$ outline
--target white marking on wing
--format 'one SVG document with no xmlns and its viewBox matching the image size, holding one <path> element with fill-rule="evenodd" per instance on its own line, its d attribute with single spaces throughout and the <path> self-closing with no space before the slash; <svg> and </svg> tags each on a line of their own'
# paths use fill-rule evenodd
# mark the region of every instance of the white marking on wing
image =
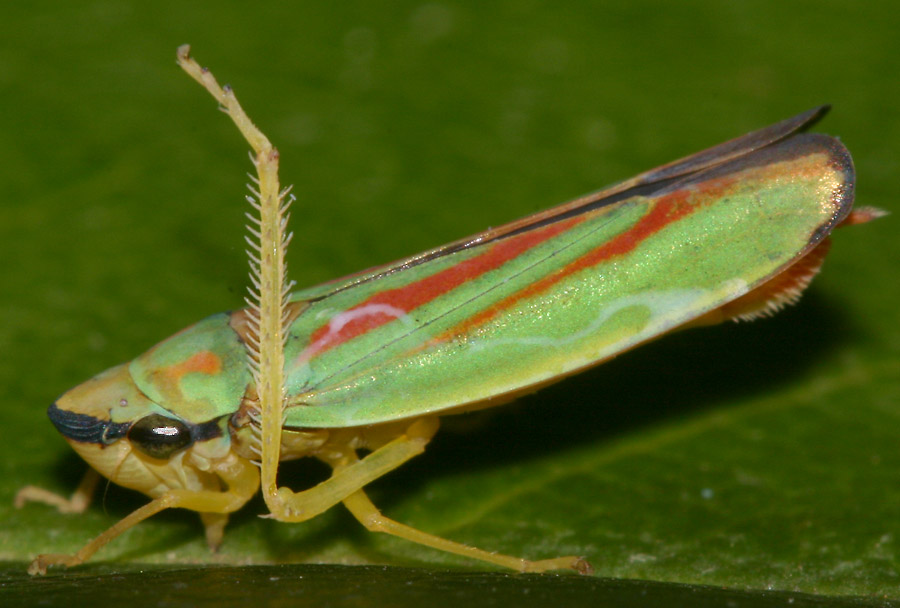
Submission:
<svg viewBox="0 0 900 608">
<path fill-rule="evenodd" d="M 310 360 L 350 323 L 359 319 L 371 316 L 386 316 L 395 318 L 407 325 L 412 325 L 413 321 L 404 309 L 382 303 L 373 303 L 337 313 L 331 317 L 328 323 L 328 330 L 324 335 L 304 349 L 295 359 L 294 368 L 299 367 Z M 316 316 L 324 316 L 325 310 Z"/>
</svg>

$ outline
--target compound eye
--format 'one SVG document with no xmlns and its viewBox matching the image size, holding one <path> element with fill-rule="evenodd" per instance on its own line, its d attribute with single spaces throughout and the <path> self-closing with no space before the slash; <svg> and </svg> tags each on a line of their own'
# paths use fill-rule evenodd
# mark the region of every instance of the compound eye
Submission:
<svg viewBox="0 0 900 608">
<path fill-rule="evenodd" d="M 170 418 L 157 414 L 151 414 L 139 420 L 132 425 L 128 433 L 128 439 L 140 452 L 157 459 L 167 459 L 191 444 L 192 440 L 188 427 L 178 420 Z"/>
</svg>

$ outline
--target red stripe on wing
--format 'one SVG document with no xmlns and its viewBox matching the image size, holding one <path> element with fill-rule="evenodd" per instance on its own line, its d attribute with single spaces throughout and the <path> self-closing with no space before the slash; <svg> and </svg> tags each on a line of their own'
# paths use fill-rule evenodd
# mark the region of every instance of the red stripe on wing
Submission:
<svg viewBox="0 0 900 608">
<path fill-rule="evenodd" d="M 659 198 L 647 214 L 643 217 L 631 228 L 549 275 L 473 316 L 465 322 L 436 338 L 433 342 L 440 342 L 455 336 L 471 332 L 474 328 L 484 324 L 505 310 L 514 307 L 519 301 L 534 297 L 548 290 L 567 277 L 634 250 L 638 245 L 667 226 L 687 216 L 710 202 L 718 199 L 736 181 L 731 178 L 721 178 L 704 184 L 702 188 L 679 190 Z"/>
<path fill-rule="evenodd" d="M 441 271 L 404 286 L 378 293 L 353 307 L 334 316 L 325 324 L 312 333 L 309 346 L 300 357 L 307 360 L 318 354 L 364 334 L 396 319 L 402 314 L 406 314 L 463 284 L 499 267 L 536 246 L 582 222 L 584 218 L 576 217 L 498 241 L 490 246 L 485 252 Z"/>
</svg>

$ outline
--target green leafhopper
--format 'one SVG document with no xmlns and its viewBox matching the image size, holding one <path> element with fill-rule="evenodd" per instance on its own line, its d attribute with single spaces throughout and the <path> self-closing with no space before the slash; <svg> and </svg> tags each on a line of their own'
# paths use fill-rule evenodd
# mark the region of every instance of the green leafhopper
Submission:
<svg viewBox="0 0 900 608">
<path fill-rule="evenodd" d="M 383 516 L 363 492 L 366 485 L 421 453 L 438 428 L 440 416 L 491 407 L 598 364 L 626 350 L 682 327 L 766 316 L 797 300 L 822 265 L 833 228 L 877 218 L 877 209 L 853 210 L 854 170 L 848 151 L 832 136 L 802 133 L 828 110 L 820 107 L 542 212 L 414 256 L 315 287 L 291 292 L 282 257 L 291 237 L 286 230 L 289 193 L 278 184 L 278 153 L 247 117 L 234 95 L 194 62 L 186 45 L 178 51 L 179 64 L 214 96 L 251 145 L 257 174 L 249 200 L 260 216 L 249 215 L 251 286 L 247 309 L 213 315 L 157 345 L 130 362 L 114 367 L 62 395 L 47 411 L 55 427 L 93 469 L 69 500 L 32 486 L 21 490 L 16 502 L 43 501 L 68 512 L 84 510 L 100 474 L 152 499 L 72 555 L 47 554 L 35 559 L 29 572 L 44 573 L 49 565 L 79 565 L 117 535 L 163 509 L 179 507 L 199 512 L 212 549 L 222 542 L 227 519 L 261 489 L 273 519 L 303 522 L 341 502 L 366 528 L 520 571 L 591 570 L 585 559 L 571 556 L 531 561 L 477 549 L 419 531 Z M 303 457 L 315 457 L 333 468 L 330 479 L 299 493 L 277 485 L 278 462 Z"/>
</svg>

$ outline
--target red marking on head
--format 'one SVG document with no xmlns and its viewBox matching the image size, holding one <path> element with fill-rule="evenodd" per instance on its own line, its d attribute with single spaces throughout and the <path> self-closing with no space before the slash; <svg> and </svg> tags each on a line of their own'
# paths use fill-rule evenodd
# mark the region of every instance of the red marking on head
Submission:
<svg viewBox="0 0 900 608">
<path fill-rule="evenodd" d="M 582 222 L 583 218 L 577 217 L 549 225 L 545 227 L 500 240 L 490 246 L 481 254 L 402 287 L 381 292 L 342 313 L 350 315 L 347 322 L 334 331 L 329 323 L 312 332 L 310 340 L 311 347 L 304 351 L 303 357 L 308 359 L 315 355 L 366 333 L 396 319 L 396 315 L 381 311 L 352 318 L 352 313 L 371 306 L 384 305 L 408 313 L 465 283 L 501 266 L 532 248 Z"/>
<path fill-rule="evenodd" d="M 181 379 L 185 375 L 189 373 L 202 373 L 210 375 L 218 374 L 222 368 L 222 363 L 220 357 L 211 351 L 205 350 L 193 355 L 188 359 L 180 363 L 170 366 L 166 369 L 166 373 L 171 379 L 176 381 Z"/>
</svg>

